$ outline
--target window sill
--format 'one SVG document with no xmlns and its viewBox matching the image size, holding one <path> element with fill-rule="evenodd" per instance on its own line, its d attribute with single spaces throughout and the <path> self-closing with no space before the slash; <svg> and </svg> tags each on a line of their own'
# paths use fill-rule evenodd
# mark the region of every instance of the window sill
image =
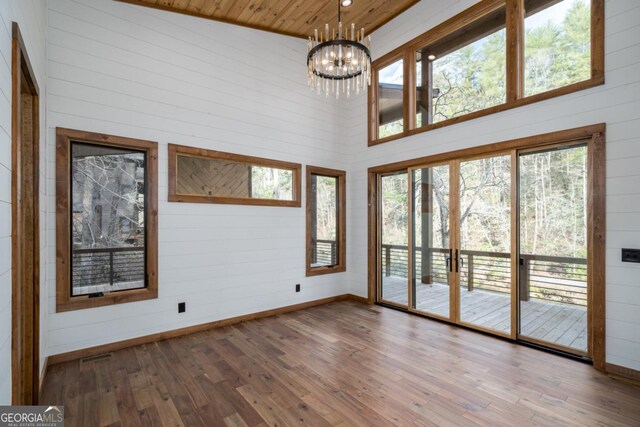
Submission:
<svg viewBox="0 0 640 427">
<path fill-rule="evenodd" d="M 100 297 L 79 296 L 73 297 L 66 301 L 61 301 L 56 304 L 56 312 L 62 312 L 86 309 L 91 308 L 132 302 L 152 299 L 156 299 L 158 295 L 158 291 L 147 288 L 137 289 L 108 293 Z"/>
<path fill-rule="evenodd" d="M 337 273 L 346 272 L 346 266 L 341 266 L 337 266 L 325 267 L 319 267 L 307 268 L 306 272 L 306 276 L 309 277 Z"/>
<path fill-rule="evenodd" d="M 401 133 L 376 140 L 371 140 L 367 143 L 369 147 L 415 135 L 467 121 L 516 108 L 538 102 L 577 92 L 604 84 L 605 82 L 604 75 L 570 85 L 548 91 L 498 105 L 440 122 L 423 126 L 419 128 L 404 131 Z"/>
<path fill-rule="evenodd" d="M 293 200 L 275 200 L 269 199 L 247 198 L 226 197 L 198 195 L 174 194 L 170 194 L 168 197 L 168 202 L 189 203 L 227 204 L 259 206 L 284 207 L 301 207 L 301 202 L 300 198 Z"/>
</svg>

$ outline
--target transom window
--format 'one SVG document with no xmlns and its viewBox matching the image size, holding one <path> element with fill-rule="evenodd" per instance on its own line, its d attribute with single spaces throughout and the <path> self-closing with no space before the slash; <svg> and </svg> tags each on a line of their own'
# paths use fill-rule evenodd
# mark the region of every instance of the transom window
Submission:
<svg viewBox="0 0 640 427">
<path fill-rule="evenodd" d="M 300 164 L 223 152 L 170 144 L 169 149 L 169 202 L 210 203 L 300 207 Z"/>
<path fill-rule="evenodd" d="M 484 0 L 373 62 L 372 85 L 369 92 L 369 145 L 377 144 L 572 92 L 604 83 L 604 0 Z"/>
</svg>

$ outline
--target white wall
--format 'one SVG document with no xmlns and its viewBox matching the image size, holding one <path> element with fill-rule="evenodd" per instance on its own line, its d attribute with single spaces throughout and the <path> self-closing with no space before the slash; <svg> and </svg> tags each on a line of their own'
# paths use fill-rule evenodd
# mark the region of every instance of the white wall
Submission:
<svg viewBox="0 0 640 427">
<path fill-rule="evenodd" d="M 547 101 L 443 128 L 367 149 L 366 120 L 366 98 L 360 98 L 350 103 L 345 117 L 358 125 L 349 129 L 346 138 L 351 144 L 350 184 L 352 189 L 350 227 L 350 288 L 352 293 L 366 296 L 367 282 L 367 206 L 366 169 L 372 166 L 532 135 L 604 122 L 607 122 L 607 307 L 607 362 L 640 370 L 640 266 L 620 263 L 621 247 L 640 247 L 640 92 L 640 3 L 635 0 L 606 0 L 606 85 Z M 422 0 L 421 2 L 373 34 L 374 58 L 378 57 L 474 4 L 473 0 L 446 1 L 436 0 Z"/>
<path fill-rule="evenodd" d="M 12 95 L 11 74 L 12 52 L 12 22 L 18 22 L 41 93 L 41 121 L 44 122 L 45 58 L 46 5 L 44 0 L 0 0 L 0 7 L 0 405 L 7 405 L 11 403 L 11 167 L 11 103 Z M 42 161 L 41 166 L 41 197 L 44 201 L 44 181 L 46 163 Z M 44 240 L 44 204 L 41 203 L 41 235 Z M 46 296 L 43 294 L 43 308 L 41 316 L 46 316 Z M 44 159 L 44 136 L 41 136 L 41 151 Z M 46 342 L 45 331 L 41 329 L 41 341 Z M 43 250 L 41 261 L 43 268 L 46 262 Z M 41 281 L 44 283 L 44 274 Z M 43 345 L 42 356 L 45 350 Z"/>
<path fill-rule="evenodd" d="M 336 125 L 340 112 L 336 102 L 315 96 L 306 86 L 306 41 L 106 0 L 57 0 L 49 2 L 47 43 L 48 99 L 47 203 L 48 267 L 48 353 L 53 354 L 346 293 L 347 273 L 311 278 L 305 278 L 305 209 L 203 204 L 167 203 L 167 143 L 173 143 L 335 168 L 347 168 L 346 149 L 340 137 L 346 130 Z M 63 313 L 55 313 L 55 236 L 54 135 L 57 126 L 158 141 L 159 149 L 159 299 Z M 177 313 L 177 302 L 187 302 L 187 313 Z M 302 293 L 294 293 L 294 284 L 302 283 Z"/>
</svg>

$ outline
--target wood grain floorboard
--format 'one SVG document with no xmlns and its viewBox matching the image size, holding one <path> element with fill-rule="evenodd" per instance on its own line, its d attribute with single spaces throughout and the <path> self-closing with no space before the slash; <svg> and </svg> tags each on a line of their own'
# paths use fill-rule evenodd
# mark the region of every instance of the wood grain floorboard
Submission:
<svg viewBox="0 0 640 427">
<path fill-rule="evenodd" d="M 287 426 L 291 425 L 334 426 L 362 425 L 487 426 L 570 425 L 583 426 L 640 426 L 640 386 L 604 375 L 586 364 L 438 322 L 378 306 L 369 306 L 349 300 L 123 349 L 102 360 L 67 362 L 49 367 L 44 381 L 42 403 L 65 405 L 66 426 Z"/>
</svg>

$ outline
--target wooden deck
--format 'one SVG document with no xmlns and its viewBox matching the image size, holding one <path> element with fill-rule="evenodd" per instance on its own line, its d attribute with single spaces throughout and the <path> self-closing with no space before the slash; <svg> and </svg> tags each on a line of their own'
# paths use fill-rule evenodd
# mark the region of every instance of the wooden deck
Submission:
<svg viewBox="0 0 640 427">
<path fill-rule="evenodd" d="M 586 308 L 581 306 L 533 300 L 521 302 L 521 334 L 519 335 L 587 352 L 587 315 Z M 470 292 L 461 286 L 461 318 L 463 322 L 506 333 L 510 333 L 510 297 L 506 294 L 476 290 Z M 441 284 L 428 285 L 417 283 L 416 305 L 419 310 L 449 318 L 449 286 Z M 406 305 L 408 300 L 407 289 L 407 279 L 393 276 L 383 278 L 383 296 L 385 300 Z"/>
<path fill-rule="evenodd" d="M 296 425 L 333 426 L 640 426 L 640 386 L 608 377 L 590 365 L 390 309 L 345 301 L 115 351 L 110 358 L 84 362 L 76 361 L 50 366 L 45 379 L 40 405 L 64 404 L 66 426 L 291 426 Z"/>
</svg>

